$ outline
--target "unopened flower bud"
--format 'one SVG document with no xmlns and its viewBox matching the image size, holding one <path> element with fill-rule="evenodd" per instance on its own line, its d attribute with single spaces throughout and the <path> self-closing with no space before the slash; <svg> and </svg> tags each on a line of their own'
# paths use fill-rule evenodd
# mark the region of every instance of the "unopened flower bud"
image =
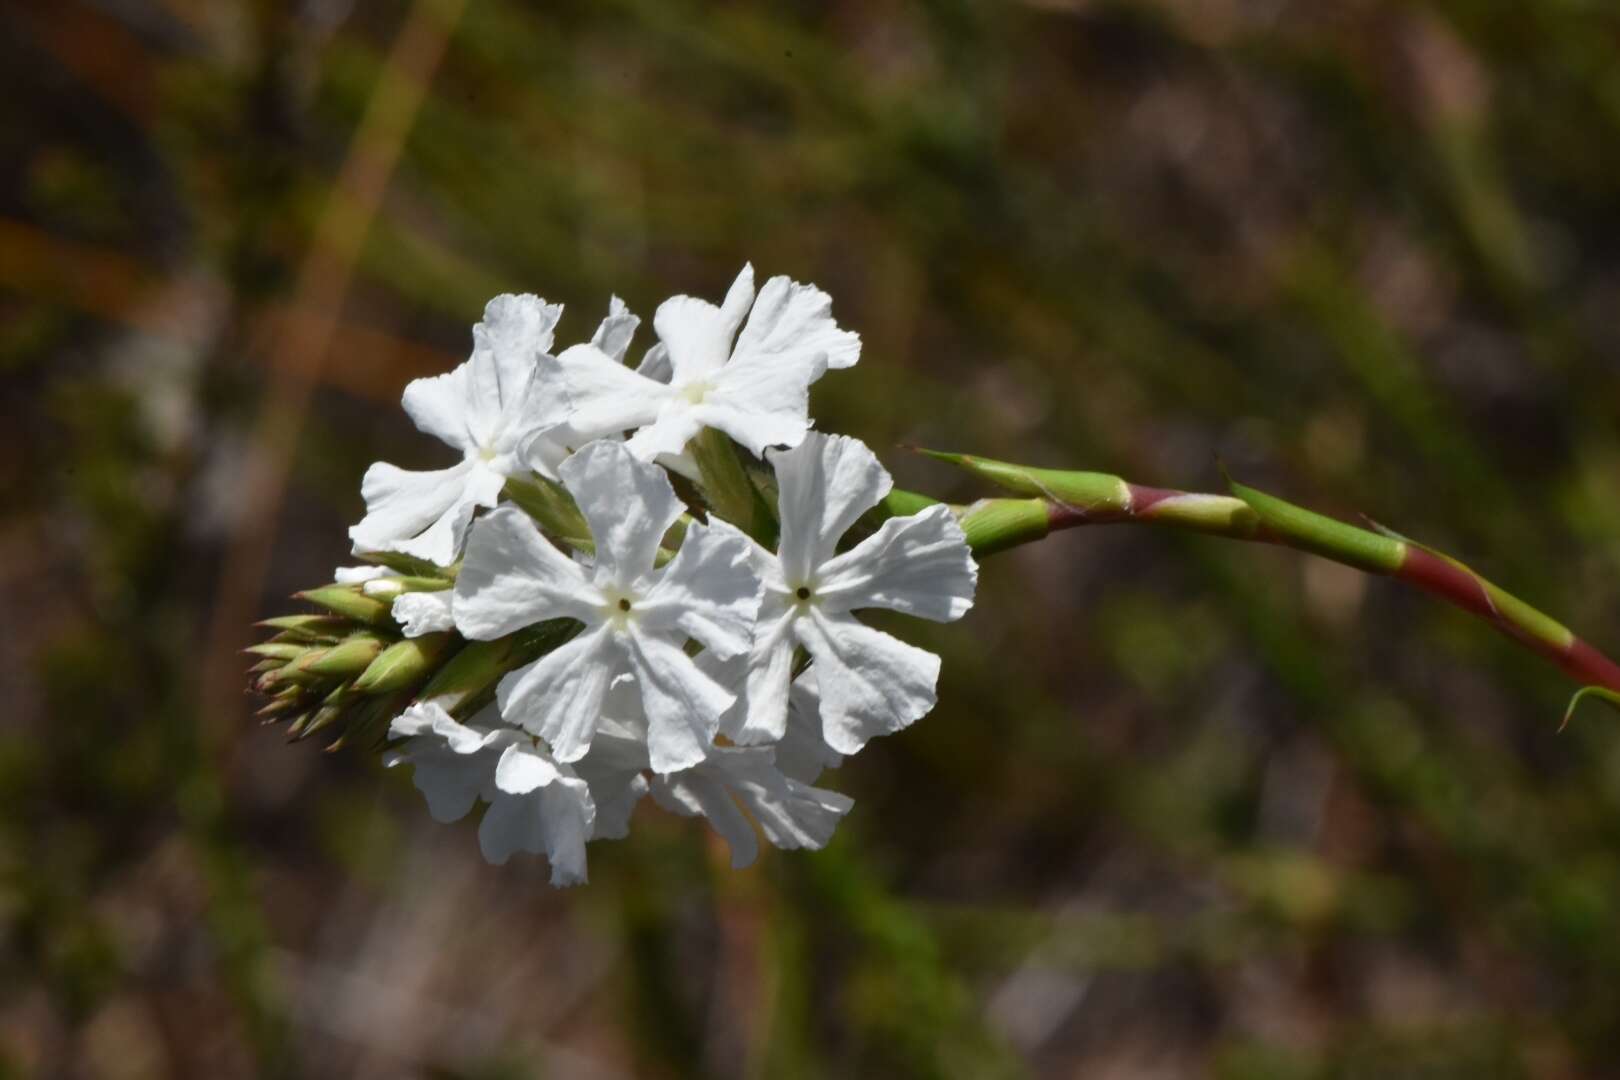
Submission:
<svg viewBox="0 0 1620 1080">
<path fill-rule="evenodd" d="M 296 598 L 321 606 L 347 619 L 373 626 L 383 627 L 392 626 L 389 603 L 365 595 L 356 587 L 340 585 L 330 585 L 294 594 Z"/>
<path fill-rule="evenodd" d="M 452 643 L 456 636 L 448 632 L 438 632 L 399 641 L 382 651 L 353 683 L 354 690 L 361 693 L 379 693 L 405 688 L 427 677 Z"/>
</svg>

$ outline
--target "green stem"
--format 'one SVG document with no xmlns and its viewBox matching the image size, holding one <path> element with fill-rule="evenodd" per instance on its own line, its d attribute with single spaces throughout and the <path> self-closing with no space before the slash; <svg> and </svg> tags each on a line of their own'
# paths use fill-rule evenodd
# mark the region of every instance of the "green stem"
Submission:
<svg viewBox="0 0 1620 1080">
<path fill-rule="evenodd" d="M 959 519 L 976 554 L 989 554 L 1043 538 L 1054 530 L 1104 523 L 1145 523 L 1291 547 L 1368 572 L 1403 580 L 1492 623 L 1501 632 L 1554 663 L 1583 684 L 1620 694 L 1620 666 L 1554 619 L 1486 579 L 1453 558 L 1383 529 L 1364 529 L 1328 518 L 1228 479 L 1231 495 L 1204 494 L 1141 486 L 1109 474 L 1038 469 L 966 455 L 922 451 L 1023 497 L 986 499 L 959 509 Z"/>
</svg>

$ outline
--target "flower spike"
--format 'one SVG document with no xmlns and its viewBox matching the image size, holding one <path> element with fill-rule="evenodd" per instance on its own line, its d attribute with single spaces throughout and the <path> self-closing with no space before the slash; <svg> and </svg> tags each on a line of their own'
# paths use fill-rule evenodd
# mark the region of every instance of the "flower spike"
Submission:
<svg viewBox="0 0 1620 1080">
<path fill-rule="evenodd" d="M 329 738 L 328 747 L 386 744 L 389 765 L 408 764 L 435 820 L 456 821 L 486 803 L 477 831 L 481 853 L 497 865 L 522 852 L 546 858 L 556 886 L 586 881 L 588 842 L 624 837 L 643 803 L 709 821 L 740 868 L 756 860 L 763 839 L 777 849 L 822 849 L 854 804 L 848 796 L 814 785 L 873 738 L 908 728 L 935 705 L 941 659 L 857 619 L 874 608 L 944 623 L 963 617 L 975 603 L 979 558 L 1084 524 L 1143 523 L 1289 547 L 1412 584 L 1482 618 L 1580 680 L 1564 719 L 1589 697 L 1620 707 L 1620 667 L 1561 625 L 1452 558 L 1382 527 L 1346 524 L 1231 480 L 1220 495 L 1147 487 L 1104 472 L 1041 469 L 969 455 L 923 450 L 1005 493 L 960 507 L 894 488 L 889 474 L 859 439 L 815 431 L 808 388 L 827 371 L 855 365 L 862 341 L 834 320 L 826 293 L 778 275 L 758 289 L 746 264 L 720 304 L 676 295 L 655 308 L 655 342 L 633 367 L 628 355 L 640 321 L 617 296 L 588 341 L 554 351 L 561 308 L 527 294 L 495 297 L 474 329 L 472 356 L 448 374 L 411 382 L 402 403 L 417 427 L 460 452 L 461 462 L 423 473 L 375 463 L 361 482 L 368 513 L 349 533 L 363 565 L 338 568 L 332 582 L 296 595 L 317 610 L 264 620 L 268 640 L 248 648 L 250 685 L 268 698 L 257 716 L 284 725 L 289 739 Z"/>
</svg>

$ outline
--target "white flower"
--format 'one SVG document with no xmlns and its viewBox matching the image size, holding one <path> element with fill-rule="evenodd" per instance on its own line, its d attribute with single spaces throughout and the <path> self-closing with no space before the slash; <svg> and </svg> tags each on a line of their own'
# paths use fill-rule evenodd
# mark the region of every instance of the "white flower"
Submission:
<svg viewBox="0 0 1620 1080">
<path fill-rule="evenodd" d="M 405 592 L 394 599 L 391 609 L 393 617 L 400 625 L 405 637 L 417 637 L 436 632 L 454 630 L 453 605 L 453 589 L 442 590 Z"/>
<path fill-rule="evenodd" d="M 333 579 L 337 584 L 359 584 L 363 593 L 378 599 L 392 599 L 392 616 L 402 627 L 405 637 L 416 637 L 431 633 L 454 629 L 451 605 L 453 593 L 450 589 L 434 591 L 406 591 L 401 574 L 387 567 L 367 565 L 335 568 Z"/>
<path fill-rule="evenodd" d="M 794 777 L 777 756 L 780 747 L 709 747 L 707 756 L 691 767 L 651 778 L 651 791 L 660 806 L 684 816 L 705 816 L 730 846 L 733 868 L 749 866 L 758 855 L 757 836 L 738 803 L 758 822 L 771 844 L 784 849 L 822 849 L 854 802 L 843 794 L 809 785 L 810 776 Z M 604 707 L 608 717 L 589 756 L 578 767 L 582 776 L 593 763 L 604 780 L 597 802 L 622 788 L 625 771 L 651 767 L 645 749 L 646 720 L 630 678 L 617 681 Z M 723 674 L 734 669 L 726 663 L 711 661 L 700 666 Z M 818 733 L 801 733 L 802 742 L 820 744 Z M 801 767 L 819 752 L 811 749 L 801 761 Z M 813 698 L 800 701 L 814 710 Z M 593 795 L 599 791 L 596 780 L 592 781 Z"/>
<path fill-rule="evenodd" d="M 572 617 L 585 625 L 579 635 L 538 660 L 505 676 L 496 690 L 503 718 L 546 739 L 560 762 L 575 762 L 586 755 L 601 717 L 605 695 L 617 676 L 634 673 L 648 719 L 651 766 L 666 773 L 701 761 L 715 734 L 718 717 L 735 697 L 700 670 L 682 649 L 690 637 L 724 658 L 747 650 L 760 593 L 743 534 L 721 521 L 689 524 L 678 552 L 663 569 L 654 569 L 661 540 L 684 510 L 662 470 L 636 460 L 622 443 L 600 440 L 584 446 L 560 466 L 561 478 L 585 518 L 595 543 L 594 567 L 588 571 L 545 539 L 528 516 L 511 506 L 494 511 L 473 529 L 453 600 L 456 626 L 468 638 L 490 641 L 543 620 Z"/>
<path fill-rule="evenodd" d="M 784 734 L 773 745 L 776 766 L 785 776 L 807 783 L 813 782 L 825 769 L 838 767 L 845 757 L 826 743 L 820 713 L 820 697 L 815 668 L 811 667 L 797 676 L 791 687 Z M 749 705 L 747 691 L 748 655 L 742 655 L 722 660 L 709 651 L 694 658 L 700 668 L 737 694 L 737 701 L 719 718 L 718 733 L 735 742 L 744 741 Z"/>
<path fill-rule="evenodd" d="M 714 747 L 710 757 L 694 767 L 669 775 L 654 776 L 651 787 L 653 797 L 662 807 L 685 816 L 704 816 L 730 846 L 733 869 L 749 866 L 758 855 L 757 836 L 738 805 L 746 808 L 774 846 L 784 849 L 822 849 L 854 802 L 847 796 L 789 778 L 777 767 L 771 747 Z"/>
<path fill-rule="evenodd" d="M 597 811 L 591 839 L 618 839 L 628 835 L 630 816 L 637 803 L 650 790 L 645 773 L 649 764 L 644 730 L 632 730 L 608 717 L 603 720 L 592 743 L 591 751 L 571 768 L 588 783 Z M 633 682 L 627 678 L 621 681 L 629 684 L 633 693 Z"/>
<path fill-rule="evenodd" d="M 574 447 L 590 441 L 597 436 L 583 436 L 564 423 L 533 431 L 521 445 L 520 452 L 524 461 L 532 468 L 551 480 L 557 477 L 556 469 L 569 455 Z M 609 313 L 600 323 L 591 340 L 591 346 L 617 362 L 622 362 L 641 319 L 631 312 L 619 297 L 612 296 Z M 560 378 L 554 385 L 561 387 Z"/>
<path fill-rule="evenodd" d="M 392 722 L 389 735 L 406 739 L 387 764 L 412 763 L 414 784 L 426 795 L 431 815 L 440 822 L 452 822 L 466 815 L 479 797 L 490 803 L 479 829 L 480 848 L 486 860 L 499 866 L 520 850 L 545 855 L 551 863 L 553 885 L 575 884 L 586 880 L 585 842 L 592 837 L 596 809 L 588 785 L 573 770 L 556 762 L 527 734 L 513 729 L 483 725 L 476 721 L 495 718 L 488 709 L 466 726 L 457 722 L 440 706 L 431 702 L 414 704 Z"/>
<path fill-rule="evenodd" d="M 527 459 L 524 449 L 535 433 L 558 424 L 569 410 L 549 352 L 561 306 L 548 305 L 533 295 L 502 295 L 488 302 L 483 321 L 475 326 L 473 356 L 447 375 L 415 380 L 404 391 L 403 406 L 419 428 L 463 452 L 463 460 L 452 468 L 416 473 L 380 461 L 369 468 L 361 484 L 368 515 L 349 531 L 356 551 L 398 551 L 444 566 L 455 561 L 476 508 L 495 506 L 507 476 L 533 468 L 546 472 L 547 461 Z"/>
<path fill-rule="evenodd" d="M 852 366 L 859 358 L 860 336 L 838 328 L 830 313 L 830 298 L 819 289 L 779 276 L 768 280 L 756 299 L 751 264 L 739 274 L 720 308 L 694 297 L 676 296 L 661 304 L 653 320 L 661 345 L 650 351 L 639 370 L 631 370 L 598 343 L 572 347 L 559 356 L 572 409 L 567 425 L 582 436 L 607 435 L 639 428 L 627 444 L 642 461 L 677 454 L 704 427 L 718 428 L 759 456 L 770 445 L 796 446 L 808 429 L 808 387 L 828 369 Z"/>
<path fill-rule="evenodd" d="M 333 582 L 340 584 L 360 584 L 388 577 L 399 577 L 398 572 L 384 566 L 370 565 L 339 567 L 334 569 Z"/>
<path fill-rule="evenodd" d="M 957 620 L 971 607 L 977 572 L 961 528 L 947 507 L 938 504 L 911 516 L 890 518 L 871 536 L 840 556 L 835 549 L 844 532 L 890 491 L 891 478 L 864 444 L 851 438 L 813 433 L 795 449 L 771 454 L 779 486 L 780 540 L 777 556 L 754 544 L 750 547 L 765 588 L 749 662 L 748 716 L 737 741 L 747 743 L 780 740 L 785 732 L 794 650 L 803 645 L 817 670 L 824 740 L 844 755 L 858 752 L 871 737 L 903 729 L 934 706 L 939 657 L 862 624 L 851 613 L 858 609 L 885 608 L 937 621 Z"/>
<path fill-rule="evenodd" d="M 790 700 L 785 734 L 774 747 L 776 766 L 789 778 L 811 784 L 825 769 L 835 768 L 842 764 L 844 755 L 833 749 L 825 740 L 820 713 L 820 696 L 817 673 L 812 666 L 795 679 L 790 691 Z"/>
</svg>

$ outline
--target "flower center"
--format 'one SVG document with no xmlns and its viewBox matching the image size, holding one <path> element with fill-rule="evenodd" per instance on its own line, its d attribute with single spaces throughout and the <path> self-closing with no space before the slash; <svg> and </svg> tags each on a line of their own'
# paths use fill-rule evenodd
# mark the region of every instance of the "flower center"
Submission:
<svg viewBox="0 0 1620 1080">
<path fill-rule="evenodd" d="M 812 596 L 809 587 L 800 585 L 795 592 L 796 597 L 801 601 L 806 601 Z"/>
<path fill-rule="evenodd" d="M 635 598 L 631 596 L 611 594 L 605 598 L 603 613 L 605 621 L 620 631 L 626 630 L 631 622 L 638 618 L 635 608 Z"/>
<path fill-rule="evenodd" d="M 687 384 L 680 389 L 679 396 L 690 405 L 701 404 L 712 387 L 708 382 L 700 379 Z"/>
</svg>

